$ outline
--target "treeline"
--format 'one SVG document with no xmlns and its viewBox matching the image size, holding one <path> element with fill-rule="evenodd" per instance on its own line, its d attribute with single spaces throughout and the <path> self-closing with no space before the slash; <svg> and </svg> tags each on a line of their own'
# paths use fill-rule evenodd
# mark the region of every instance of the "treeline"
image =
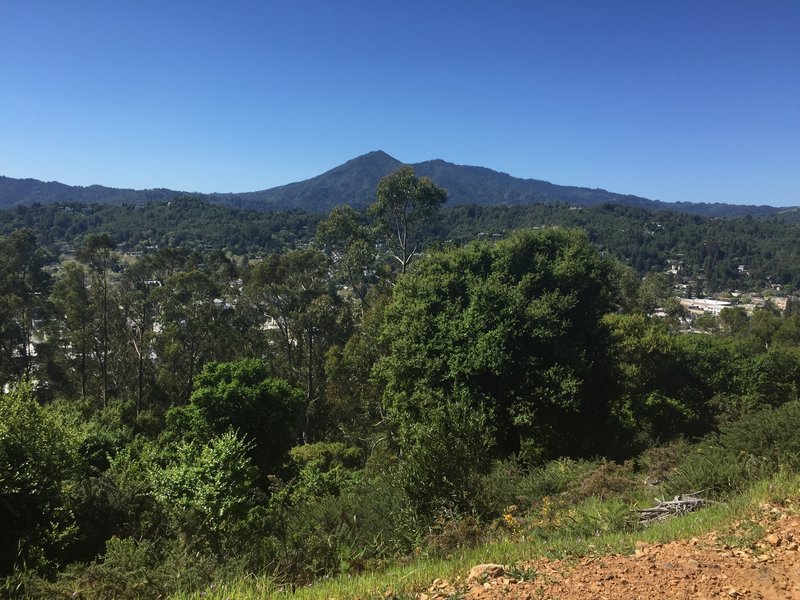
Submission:
<svg viewBox="0 0 800 600">
<path fill-rule="evenodd" d="M 505 234 L 517 228 L 550 226 L 577 227 L 586 231 L 591 241 L 600 249 L 608 252 L 641 275 L 654 271 L 665 271 L 674 265 L 680 267 L 679 279 L 699 282 L 700 292 L 711 293 L 732 289 L 757 290 L 775 283 L 797 289 L 800 284 L 800 251 L 794 241 L 800 236 L 800 225 L 787 219 L 757 219 L 750 217 L 731 219 L 706 218 L 669 211 L 662 212 L 609 204 L 586 208 L 577 208 L 562 204 L 547 205 L 492 207 L 449 207 L 447 218 L 436 224 L 435 237 L 463 242 L 481 235 Z"/>
<path fill-rule="evenodd" d="M 678 438 L 696 439 L 765 408 L 794 405 L 800 384 L 800 316 L 792 302 L 782 314 L 767 306 L 750 316 L 735 308 L 705 323 L 711 334 L 673 334 L 668 321 L 649 318 L 654 290 L 577 229 L 547 228 L 514 232 L 505 239 L 430 249 L 420 258 L 421 236 L 445 198 L 442 190 L 404 168 L 382 181 L 368 218 L 344 207 L 332 212 L 317 228 L 314 246 L 270 254 L 262 260 L 238 261 L 222 252 L 165 247 L 134 260 L 118 251 L 108 234 L 86 236 L 72 259 L 54 270 L 33 232 L 22 229 L 0 239 L 0 375 L 7 388 L 0 399 L 0 520 L 0 567 L 8 594 L 154 597 L 178 590 L 196 590 L 237 573 L 263 573 L 291 585 L 339 572 L 352 572 L 430 548 L 428 536 L 444 522 L 489 522 L 505 513 L 507 500 L 495 487 L 511 468 L 529 474 L 552 459 L 602 456 L 619 461 Z"/>
<path fill-rule="evenodd" d="M 8 234 L 20 229 L 32 229 L 36 234 L 38 243 L 55 255 L 75 250 L 88 235 L 106 233 L 123 249 L 130 251 L 146 251 L 150 249 L 185 246 L 197 249 L 217 249 L 241 255 L 276 252 L 296 246 L 313 238 L 316 225 L 323 215 L 291 211 L 278 213 L 228 208 L 190 197 L 178 197 L 166 202 L 152 202 L 134 205 L 86 204 L 77 203 L 59 204 L 36 204 L 0 211 L 0 233 Z"/>
<path fill-rule="evenodd" d="M 649 272 L 677 269 L 677 280 L 692 284 L 693 292 L 709 294 L 727 290 L 757 291 L 776 284 L 790 290 L 800 287 L 800 250 L 795 242 L 800 234 L 800 224 L 789 214 L 779 218 L 712 219 L 666 211 L 660 212 L 618 205 L 578 208 L 563 204 L 540 204 L 524 206 L 447 206 L 420 232 L 426 244 L 463 243 L 481 237 L 503 237 L 515 229 L 553 226 L 582 228 L 599 250 L 608 252 L 642 276 Z M 263 254 L 306 245 L 313 239 L 316 226 L 325 215 L 300 212 L 261 212 L 223 207 L 192 198 L 177 198 L 169 202 L 127 206 L 67 204 L 22 206 L 0 212 L 0 232 L 7 234 L 26 227 L 36 232 L 38 242 L 52 253 L 71 252 L 88 234 L 108 233 L 124 250 L 138 252 L 183 245 L 198 249 L 219 249 L 238 256 Z"/>
</svg>

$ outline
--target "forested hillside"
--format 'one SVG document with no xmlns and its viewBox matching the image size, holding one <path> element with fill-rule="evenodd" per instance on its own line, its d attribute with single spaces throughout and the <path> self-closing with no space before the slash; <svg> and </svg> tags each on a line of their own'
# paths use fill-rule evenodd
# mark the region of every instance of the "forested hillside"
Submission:
<svg viewBox="0 0 800 600">
<path fill-rule="evenodd" d="M 177 196 L 193 195 L 213 204 L 253 210 L 302 210 L 314 212 L 327 212 L 339 204 L 346 203 L 362 210 L 373 202 L 375 189 L 381 179 L 402 166 L 402 162 L 381 151 L 374 151 L 357 157 L 312 178 L 272 188 L 250 192 L 209 194 L 180 192 L 160 188 L 143 190 L 120 189 L 94 185 L 86 187 L 0 176 L 0 208 L 41 204 L 78 202 L 83 203 L 138 204 L 154 201 L 165 201 Z M 674 210 L 682 213 L 712 217 L 775 216 L 784 210 L 766 204 L 770 199 L 753 199 L 760 204 L 743 205 L 719 203 L 687 202 L 670 203 L 600 189 L 553 184 L 547 181 L 519 178 L 484 167 L 460 165 L 437 159 L 410 165 L 421 176 L 429 177 L 449 191 L 449 205 L 509 206 L 564 202 L 576 206 L 593 206 L 605 203 L 656 210 Z"/>
<path fill-rule="evenodd" d="M 512 208 L 444 207 L 446 191 L 403 167 L 381 180 L 365 214 L 344 206 L 322 215 L 245 212 L 186 199 L 137 207 L 56 205 L 19 208 L 4 212 L 0 252 L 0 383 L 0 567 L 6 595 L 14 597 L 138 598 L 212 592 L 222 581 L 264 579 L 288 589 L 340 573 L 351 574 L 421 557 L 448 556 L 454 549 L 502 535 L 537 535 L 569 514 L 581 540 L 612 522 L 586 518 L 592 498 L 619 492 L 618 514 L 630 512 L 624 491 L 631 481 L 652 481 L 645 494 L 702 489 L 720 499 L 776 472 L 794 472 L 800 464 L 798 392 L 800 385 L 800 313 L 793 297 L 782 312 L 769 303 L 749 314 L 737 306 L 705 319 L 703 334 L 682 331 L 679 310 L 656 318 L 654 307 L 674 307 L 673 287 L 660 285 L 665 267 L 679 262 L 710 291 L 723 285 L 799 284 L 796 225 L 751 219 L 720 221 L 613 206 L 574 210 L 565 205 Z"/>
<path fill-rule="evenodd" d="M 419 232 L 428 244 L 461 244 L 474 239 L 497 239 L 516 229 L 558 226 L 585 229 L 591 242 L 602 252 L 607 252 L 640 274 L 677 268 L 677 280 L 691 282 L 695 294 L 737 289 L 755 291 L 774 285 L 800 287 L 800 224 L 789 211 L 780 218 L 761 219 L 753 218 L 712 219 L 669 211 L 655 211 L 609 204 L 583 208 L 560 204 L 539 204 L 527 206 L 444 206 Z M 35 231 L 38 243 L 55 255 L 76 250 L 86 235 L 101 232 L 108 233 L 122 251 L 146 253 L 155 249 L 179 246 L 201 249 L 218 249 L 240 257 L 262 255 L 308 244 L 314 238 L 316 226 L 325 215 L 300 211 L 263 212 L 217 206 L 198 198 L 184 197 L 141 205 L 69 204 L 22 206 L 0 212 L 0 233 L 8 234 L 24 227 Z M 368 215 L 359 212 L 358 220 L 369 221 Z"/>
</svg>

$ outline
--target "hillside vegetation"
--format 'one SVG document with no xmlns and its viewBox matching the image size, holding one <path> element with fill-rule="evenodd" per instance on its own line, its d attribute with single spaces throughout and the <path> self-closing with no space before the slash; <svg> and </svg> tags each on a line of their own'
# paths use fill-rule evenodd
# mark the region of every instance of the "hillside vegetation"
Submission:
<svg viewBox="0 0 800 600">
<path fill-rule="evenodd" d="M 782 312 L 769 302 L 749 313 L 739 306 L 705 318 L 703 333 L 687 333 L 663 267 L 680 254 L 686 269 L 702 269 L 701 294 L 728 281 L 712 274 L 735 252 L 743 252 L 753 282 L 797 251 L 770 246 L 770 234 L 791 236 L 793 225 L 749 219 L 727 223 L 609 206 L 576 211 L 560 205 L 523 209 L 463 207 L 442 216 L 445 192 L 405 167 L 380 180 L 375 202 L 365 214 L 343 206 L 320 218 L 297 213 L 263 217 L 187 200 L 138 208 L 18 208 L 10 216 L 36 229 L 10 229 L 0 240 L 0 515 L 0 569 L 6 596 L 31 598 L 258 597 L 311 585 L 330 595 L 403 597 L 430 583 L 435 568 L 455 573 L 482 555 L 511 564 L 534 552 L 556 557 L 628 547 L 638 526 L 631 516 L 657 496 L 702 491 L 708 499 L 747 506 L 770 495 L 758 483 L 768 481 L 787 498 L 796 486 L 800 455 L 800 315 L 791 297 Z M 721 506 L 696 513 L 713 528 L 731 516 Z M 366 574 L 355 587 L 329 588 L 321 581 Z M 651 538 L 676 536 L 683 525 L 663 526 Z M 163 235 L 188 235 L 176 246 Z M 641 235 L 621 236 L 621 223 Z M 706 253 L 701 268 L 691 252 Z M 738 267 L 731 281 L 745 281 Z"/>
</svg>

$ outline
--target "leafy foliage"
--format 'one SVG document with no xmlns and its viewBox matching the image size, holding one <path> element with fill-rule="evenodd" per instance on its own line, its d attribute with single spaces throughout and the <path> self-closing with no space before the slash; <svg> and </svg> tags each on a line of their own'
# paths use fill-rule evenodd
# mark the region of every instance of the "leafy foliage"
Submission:
<svg viewBox="0 0 800 600">
<path fill-rule="evenodd" d="M 426 177 L 418 178 L 411 167 L 405 166 L 381 179 L 377 186 L 376 201 L 369 208 L 369 213 L 375 218 L 378 229 L 382 232 L 393 255 L 399 264 L 401 273 L 405 273 L 409 264 L 419 250 L 419 237 L 421 228 L 447 199 L 447 192 L 433 183 L 431 179 Z"/>
<path fill-rule="evenodd" d="M 800 403 L 793 401 L 776 408 L 767 407 L 745 415 L 740 419 L 722 426 L 719 434 L 713 434 L 704 439 L 686 461 L 681 464 L 673 476 L 669 478 L 669 488 L 677 493 L 699 490 L 707 490 L 722 494 L 741 489 L 755 481 L 783 469 L 795 472 L 800 468 Z"/>
<path fill-rule="evenodd" d="M 195 380 L 195 387 L 188 406 L 173 408 L 168 415 L 169 432 L 175 437 L 183 437 L 192 441 L 207 439 L 208 435 L 219 435 L 231 430 L 252 443 L 249 452 L 257 466 L 267 473 L 272 473 L 282 465 L 288 451 L 294 444 L 299 434 L 303 404 L 302 393 L 283 380 L 274 378 L 264 363 L 256 359 L 244 359 L 236 362 L 207 364 Z"/>
<path fill-rule="evenodd" d="M 520 233 L 494 245 L 479 243 L 430 255 L 417 268 L 399 280 L 381 335 L 390 353 L 376 365 L 376 373 L 385 383 L 384 401 L 391 417 L 399 423 L 423 421 L 436 404 L 453 396 L 486 402 L 494 413 L 498 442 L 505 452 L 522 449 L 530 460 L 539 460 L 553 454 L 586 452 L 592 449 L 590 422 L 604 419 L 604 407 L 596 401 L 596 391 L 603 386 L 605 332 L 599 319 L 610 305 L 609 266 L 589 245 L 585 237 L 577 231 L 552 230 Z"/>
<path fill-rule="evenodd" d="M 418 512 L 428 515 L 445 509 L 468 512 L 475 508 L 472 490 L 477 482 L 477 475 L 488 468 L 490 463 L 488 458 L 495 443 L 490 415 L 484 407 L 475 407 L 469 402 L 450 400 L 431 407 L 424 421 L 401 425 L 398 443 L 401 451 L 398 478 L 406 494 Z"/>
<path fill-rule="evenodd" d="M 74 523 L 66 505 L 67 487 L 76 474 L 77 458 L 77 444 L 70 431 L 34 399 L 30 385 L 22 382 L 0 397 L 0 513 L 3 517 L 3 526 L 0 530 L 0 573 L 7 573 L 14 567 L 28 566 L 34 568 L 48 567 L 57 559 L 74 534 Z"/>
<path fill-rule="evenodd" d="M 212 438 L 206 445 L 199 442 L 180 444 L 173 460 L 164 468 L 155 469 L 152 473 L 154 496 L 166 509 L 171 526 L 184 537 L 189 545 L 202 547 L 206 544 L 218 552 L 224 548 L 229 552 L 235 551 L 235 545 L 247 532 L 248 519 L 256 507 L 259 497 L 255 487 L 258 471 L 248 457 L 249 446 L 233 432 L 228 431 Z"/>
</svg>

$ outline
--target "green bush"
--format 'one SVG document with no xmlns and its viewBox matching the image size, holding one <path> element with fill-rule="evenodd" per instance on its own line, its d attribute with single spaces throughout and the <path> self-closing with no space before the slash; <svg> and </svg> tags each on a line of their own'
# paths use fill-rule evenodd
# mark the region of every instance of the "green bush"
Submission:
<svg viewBox="0 0 800 600">
<path fill-rule="evenodd" d="M 668 444 L 647 449 L 636 459 L 638 469 L 644 476 L 645 483 L 649 485 L 657 485 L 661 483 L 673 473 L 689 450 L 691 446 L 685 439 L 680 438 Z"/>
<path fill-rule="evenodd" d="M 719 441 L 720 445 L 731 453 L 744 454 L 757 461 L 762 462 L 765 468 L 774 471 L 781 467 L 796 470 L 800 465 L 800 402 L 792 401 L 776 408 L 768 407 L 725 426 L 720 430 Z"/>
<path fill-rule="evenodd" d="M 236 552 L 240 544 L 252 531 L 251 522 L 262 499 L 255 485 L 257 472 L 248 455 L 249 445 L 233 432 L 227 432 L 210 440 L 207 444 L 185 443 L 178 447 L 175 460 L 163 468 L 157 466 L 151 471 L 152 493 L 162 506 L 170 521 L 171 526 L 191 548 L 207 548 L 216 553 Z"/>
<path fill-rule="evenodd" d="M 278 478 L 273 479 L 276 483 L 270 503 L 274 510 L 309 502 L 321 497 L 338 496 L 342 490 L 352 486 L 363 479 L 363 473 L 355 468 L 361 460 L 361 452 L 359 448 L 350 447 L 338 442 L 319 442 L 294 447 L 289 452 L 294 475 L 290 481 L 284 485 Z"/>
<path fill-rule="evenodd" d="M 490 470 L 479 477 L 479 483 L 476 487 L 476 504 L 478 505 L 480 514 L 488 518 L 495 518 L 500 517 L 508 506 L 515 505 L 526 505 L 526 500 L 520 492 L 520 482 L 525 475 L 525 471 L 521 463 L 514 458 L 494 462 Z"/>
<path fill-rule="evenodd" d="M 399 444 L 401 452 L 399 464 L 399 476 L 402 488 L 417 510 L 422 514 L 431 516 L 443 509 L 470 512 L 476 508 L 474 492 L 479 474 L 489 469 L 494 436 L 490 416 L 482 406 L 473 406 L 464 400 L 453 400 L 433 406 L 429 411 L 424 421 L 405 424 L 401 429 Z"/>
<path fill-rule="evenodd" d="M 543 498 L 550 496 L 568 495 L 578 489 L 583 481 L 597 464 L 590 461 L 563 458 L 551 461 L 540 467 L 534 469 L 520 482 L 519 489 L 520 494 L 530 502 L 534 503 Z"/>
<path fill-rule="evenodd" d="M 508 507 L 515 506 L 522 512 L 529 510 L 546 497 L 578 497 L 582 484 L 597 466 L 597 462 L 565 458 L 561 458 L 530 469 L 516 460 L 497 461 L 489 472 L 482 476 L 476 493 L 481 514 L 486 517 L 492 518 L 502 516 Z"/>
<path fill-rule="evenodd" d="M 121 538 L 114 536 L 107 541 L 105 553 L 97 560 L 88 565 L 76 565 L 69 569 L 60 578 L 56 585 L 51 587 L 51 594 L 43 597 L 113 598 L 117 600 L 137 600 L 142 598 L 163 598 L 175 593 L 198 590 L 234 575 L 235 566 L 224 564 L 211 554 L 191 551 L 175 540 L 139 540 L 129 537 Z M 62 593 L 56 596 L 53 587 Z"/>
<path fill-rule="evenodd" d="M 595 498 L 602 500 L 611 497 L 628 500 L 638 495 L 641 486 L 634 472 L 634 466 L 631 460 L 622 464 L 604 460 L 586 475 L 578 488 L 571 494 L 573 499 Z"/>
<path fill-rule="evenodd" d="M 754 481 L 783 469 L 795 471 L 800 467 L 800 402 L 793 401 L 777 408 L 767 407 L 746 415 L 740 419 L 722 426 L 720 432 L 706 437 L 696 446 L 668 480 L 668 492 L 673 493 L 686 493 L 701 490 L 722 494 L 741 489 Z"/>
<path fill-rule="evenodd" d="M 210 435 L 219 435 L 231 429 L 252 443 L 249 452 L 255 465 L 267 473 L 275 473 L 285 462 L 286 454 L 299 437 L 299 424 L 303 407 L 303 393 L 284 380 L 275 378 L 263 362 L 256 359 L 243 359 L 238 361 L 222 363 L 208 363 L 196 378 L 189 405 L 171 409 L 167 414 L 167 440 L 208 440 Z"/>
<path fill-rule="evenodd" d="M 310 465 L 314 465 L 322 471 L 326 471 L 334 467 L 354 468 L 358 466 L 361 461 L 362 454 L 360 449 L 347 446 L 340 442 L 318 442 L 294 447 L 290 451 L 290 458 L 300 468 Z"/>
<path fill-rule="evenodd" d="M 20 383 L 7 394 L 0 395 L 0 523 L 0 575 L 9 573 L 14 567 L 36 569 L 48 567 L 75 535 L 74 521 L 66 501 L 68 489 L 78 470 L 78 441 L 63 425 L 57 415 L 38 404 L 28 383 Z"/>
<path fill-rule="evenodd" d="M 588 538 L 604 534 L 625 531 L 632 531 L 635 526 L 636 518 L 629 503 L 619 498 L 602 499 L 595 496 L 565 510 L 559 517 L 559 528 L 561 532 L 567 532 L 570 537 L 579 538 Z"/>
<path fill-rule="evenodd" d="M 357 571 L 380 561 L 406 554 L 419 544 L 420 526 L 410 501 L 404 493 L 393 474 L 386 474 L 357 484 L 335 496 L 313 497 L 302 503 L 284 508 L 279 520 L 284 523 L 284 531 L 275 568 L 279 578 L 286 581 L 305 582 L 317 577 L 342 572 Z"/>
</svg>

